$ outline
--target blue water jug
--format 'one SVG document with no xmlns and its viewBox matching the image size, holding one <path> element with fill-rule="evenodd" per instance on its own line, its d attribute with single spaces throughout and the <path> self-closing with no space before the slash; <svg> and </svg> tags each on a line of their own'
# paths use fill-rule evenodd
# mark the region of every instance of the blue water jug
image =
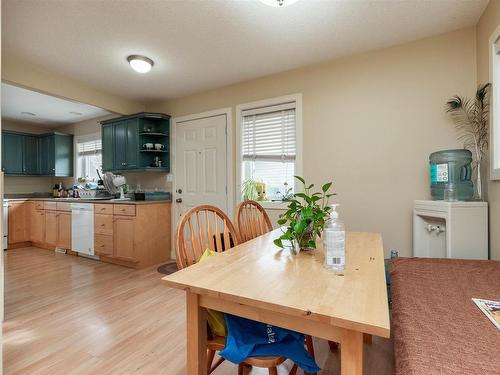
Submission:
<svg viewBox="0 0 500 375">
<path fill-rule="evenodd" d="M 431 193 L 432 198 L 436 200 L 443 200 L 445 187 L 451 183 L 457 190 L 458 199 L 464 201 L 471 200 L 474 193 L 473 184 L 471 180 L 472 176 L 472 154 L 469 150 L 463 149 L 455 149 L 453 150 L 445 150 L 432 153 L 429 157 L 430 169 Z"/>
</svg>

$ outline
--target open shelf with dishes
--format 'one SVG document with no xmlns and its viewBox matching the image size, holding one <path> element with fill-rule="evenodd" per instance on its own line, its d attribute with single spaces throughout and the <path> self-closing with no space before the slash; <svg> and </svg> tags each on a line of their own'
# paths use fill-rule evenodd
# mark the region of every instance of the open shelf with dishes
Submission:
<svg viewBox="0 0 500 375">
<path fill-rule="evenodd" d="M 155 171 L 168 172 L 170 169 L 170 149 L 169 145 L 170 119 L 169 115 L 158 113 L 150 113 L 144 112 L 133 115 L 119 117 L 101 122 L 103 129 L 103 169 L 106 171 L 124 172 L 129 171 Z"/>
</svg>

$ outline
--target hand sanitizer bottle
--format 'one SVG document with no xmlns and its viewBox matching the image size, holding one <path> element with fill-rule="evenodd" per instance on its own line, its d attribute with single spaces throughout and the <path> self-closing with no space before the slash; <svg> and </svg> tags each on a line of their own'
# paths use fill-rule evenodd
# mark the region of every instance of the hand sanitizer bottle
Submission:
<svg viewBox="0 0 500 375">
<path fill-rule="evenodd" d="M 323 236 L 324 240 L 325 261 L 324 262 L 325 268 L 336 271 L 343 271 L 345 268 L 345 227 L 343 222 L 339 219 L 339 215 L 336 209 L 339 205 L 337 204 L 331 204 L 332 209 L 330 213 L 330 218 L 324 230 Z"/>
</svg>

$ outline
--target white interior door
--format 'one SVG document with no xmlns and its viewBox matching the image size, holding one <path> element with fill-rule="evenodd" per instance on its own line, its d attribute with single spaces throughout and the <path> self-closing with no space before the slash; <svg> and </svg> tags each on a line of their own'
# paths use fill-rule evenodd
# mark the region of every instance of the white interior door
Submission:
<svg viewBox="0 0 500 375">
<path fill-rule="evenodd" d="M 227 187 L 228 183 L 227 168 L 227 114 L 212 116 L 183 121 L 176 122 L 175 135 L 175 189 L 174 193 L 177 216 L 175 222 L 190 208 L 198 205 L 209 204 L 218 207 L 228 214 L 228 200 Z"/>
</svg>

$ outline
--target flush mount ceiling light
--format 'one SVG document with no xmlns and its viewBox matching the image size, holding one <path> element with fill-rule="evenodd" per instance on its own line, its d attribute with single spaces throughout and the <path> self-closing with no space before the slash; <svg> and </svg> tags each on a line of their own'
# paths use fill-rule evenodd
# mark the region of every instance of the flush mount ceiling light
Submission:
<svg viewBox="0 0 500 375">
<path fill-rule="evenodd" d="M 36 115 L 35 113 L 23 111 L 22 113 L 21 111 L 21 114 L 31 116 L 36 116 Z"/>
<path fill-rule="evenodd" d="M 140 55 L 131 55 L 127 57 L 127 60 L 131 66 L 136 72 L 141 73 L 145 73 L 149 72 L 154 64 L 153 60 L 147 57 Z"/>
<path fill-rule="evenodd" d="M 269 6 L 281 8 L 288 6 L 298 1 L 299 0 L 259 0 L 263 3 Z"/>
</svg>

